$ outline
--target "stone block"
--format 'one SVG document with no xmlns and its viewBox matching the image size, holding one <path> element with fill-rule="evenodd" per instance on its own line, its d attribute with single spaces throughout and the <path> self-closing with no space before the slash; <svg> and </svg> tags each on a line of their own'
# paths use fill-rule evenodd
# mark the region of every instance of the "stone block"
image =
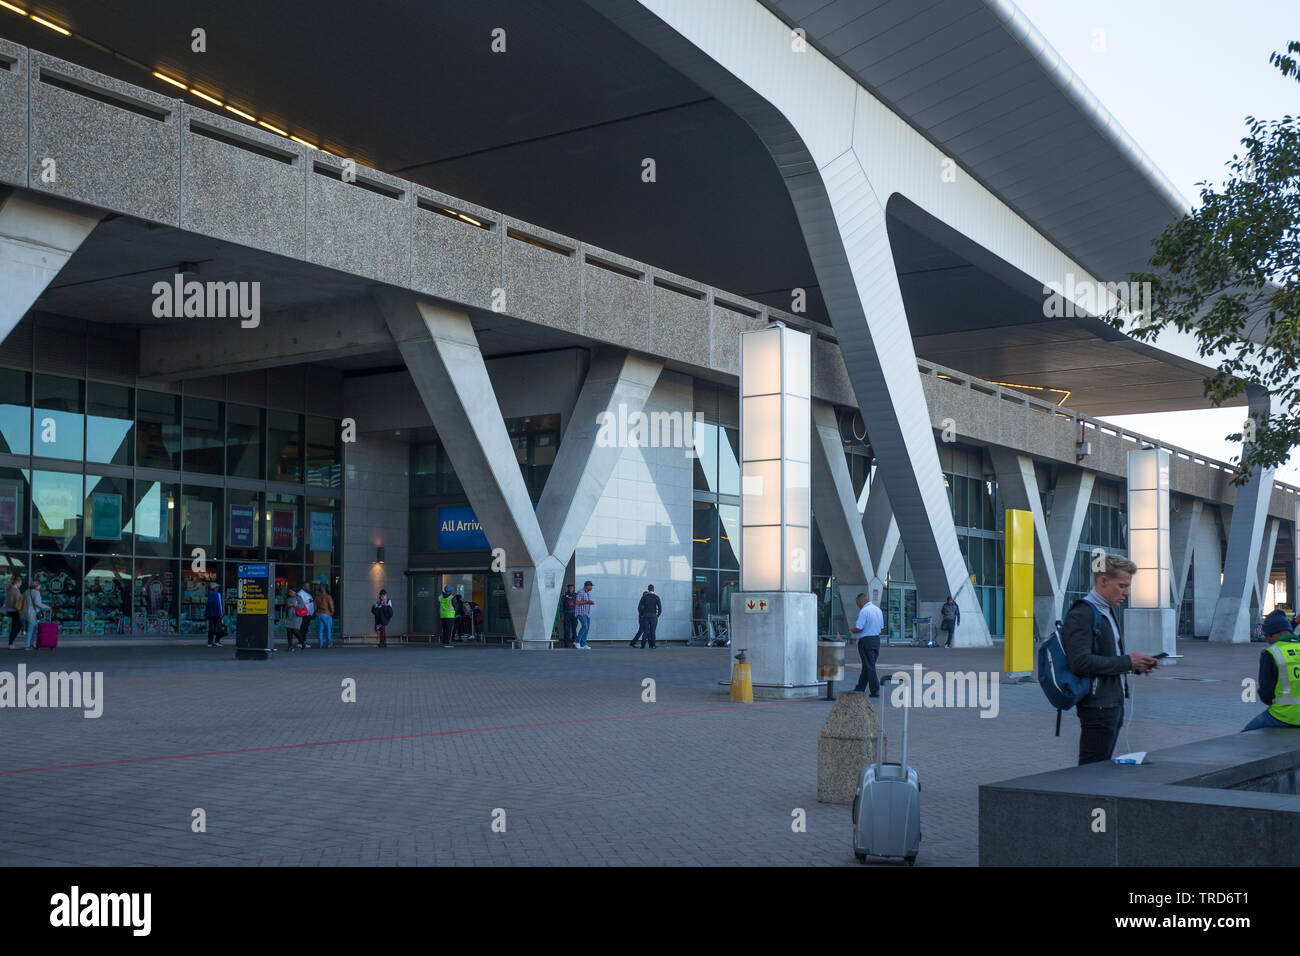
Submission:
<svg viewBox="0 0 1300 956">
<path fill-rule="evenodd" d="M 709 351 L 709 290 L 707 286 L 669 273 L 656 271 L 652 274 L 650 339 L 655 351 L 667 357 L 694 364 Z"/>
<path fill-rule="evenodd" d="M 355 182 L 345 182 L 340 178 L 345 172 L 342 160 L 317 151 L 310 156 L 307 183 L 306 255 L 309 261 L 350 273 L 364 276 L 395 285 L 406 286 L 410 280 L 412 211 L 414 205 L 409 182 L 366 167 L 355 168 Z"/>
<path fill-rule="evenodd" d="M 179 158 L 180 102 L 32 50 L 30 54 L 30 130 L 28 180 L 31 189 L 156 222 L 179 225 Z M 55 181 L 50 183 L 41 177 L 44 159 L 54 159 Z"/>
<path fill-rule="evenodd" d="M 504 288 L 502 261 L 505 232 L 501 214 L 427 188 L 416 187 L 416 208 L 414 212 L 412 285 L 419 291 L 486 309 L 492 309 L 494 289 Z"/>
<path fill-rule="evenodd" d="M 581 331 L 582 325 L 578 242 L 569 238 L 520 221 L 507 218 L 504 257 L 505 312 L 529 321 L 577 333 Z"/>
<path fill-rule="evenodd" d="M 0 128 L 6 131 L 0 139 L 0 182 L 22 186 L 27 186 L 28 166 L 28 53 L 27 48 L 0 38 Z"/>
<path fill-rule="evenodd" d="M 305 196 L 307 169 L 313 151 L 285 138 L 186 104 L 182 112 L 181 228 L 282 255 L 300 258 L 305 255 Z"/>
<path fill-rule="evenodd" d="M 631 259 L 594 247 L 584 245 L 577 251 L 581 259 L 582 283 L 582 327 L 585 334 L 599 340 L 638 351 L 650 351 L 652 347 L 650 333 L 650 287 L 643 265 Z"/>
<path fill-rule="evenodd" d="M 867 693 L 848 691 L 837 696 L 819 733 L 818 750 L 818 802 L 852 805 L 861 769 L 876 758 L 876 738 L 880 720 Z"/>
</svg>

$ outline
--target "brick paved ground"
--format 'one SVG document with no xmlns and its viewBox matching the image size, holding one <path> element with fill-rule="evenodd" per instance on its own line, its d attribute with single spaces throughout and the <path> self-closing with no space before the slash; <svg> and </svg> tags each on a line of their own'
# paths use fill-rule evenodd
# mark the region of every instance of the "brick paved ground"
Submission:
<svg viewBox="0 0 1300 956">
<path fill-rule="evenodd" d="M 227 651 L 188 646 L 116 648 L 64 646 L 54 653 L 0 652 L 0 670 L 15 672 L 17 664 L 105 672 L 104 715 L 89 721 L 78 711 L 0 709 L 0 802 L 9 809 L 0 825 L 0 860 L 7 864 L 374 864 L 851 865 L 849 809 L 816 803 L 816 738 L 829 704 L 823 701 L 732 705 L 716 683 L 728 668 L 727 650 L 662 646 L 653 652 L 619 647 L 529 653 L 486 648 L 348 647 L 279 656 L 274 662 L 235 662 Z M 997 719 L 981 719 L 975 709 L 914 711 L 909 759 L 923 782 L 921 865 L 975 864 L 978 784 L 1074 764 L 1078 722 L 1067 714 L 1060 739 L 1052 736 L 1054 717 L 1036 684 L 1003 685 Z M 1130 748 L 1151 750 L 1237 731 L 1259 708 L 1240 701 L 1240 680 L 1255 673 L 1259 647 L 1183 642 L 1184 663 L 1137 680 Z M 977 650 L 886 648 L 880 658 L 885 672 L 917 661 L 951 670 L 998 670 L 1001 647 Z M 358 703 L 341 702 L 341 680 L 355 678 Z M 791 832 L 792 809 L 807 810 L 807 833 Z M 206 810 L 207 833 L 191 833 L 191 813 Z M 641 680 L 657 681 L 657 702 L 643 703 Z M 491 831 L 493 808 L 506 810 L 506 833 Z M 898 711 L 889 710 L 886 729 L 897 726 Z"/>
</svg>

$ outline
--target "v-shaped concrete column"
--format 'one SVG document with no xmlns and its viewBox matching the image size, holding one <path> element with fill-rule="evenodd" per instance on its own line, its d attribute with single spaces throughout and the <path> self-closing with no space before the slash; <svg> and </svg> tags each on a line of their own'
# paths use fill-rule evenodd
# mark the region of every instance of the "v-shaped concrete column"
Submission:
<svg viewBox="0 0 1300 956">
<path fill-rule="evenodd" d="M 1034 589 L 1035 624 L 1038 634 L 1050 633 L 1053 622 L 1053 611 L 1062 593 L 1036 477 L 1033 459 L 1004 448 L 991 447 L 989 451 L 1003 501 L 1008 508 L 1030 512 L 1033 520 L 1035 548 Z"/>
<path fill-rule="evenodd" d="M 812 444 L 812 505 L 818 529 L 827 553 L 840 595 L 843 610 L 850 626 L 855 622 L 857 611 L 855 599 L 858 593 L 870 593 L 870 585 L 875 575 L 868 549 L 862 521 L 859 515 L 837 421 L 832 407 L 824 402 L 814 402 L 812 408 L 813 425 Z"/>
<path fill-rule="evenodd" d="M 1208 639 L 1219 642 L 1244 643 L 1250 640 L 1250 613 L 1252 598 L 1257 587 L 1260 553 L 1264 545 L 1266 522 L 1272 492 L 1275 469 L 1256 469 L 1251 473 L 1249 482 L 1237 488 L 1232 510 L 1222 582 Z M 1253 417 L 1275 410 L 1267 392 L 1254 386 L 1247 386 L 1249 412 Z"/>
<path fill-rule="evenodd" d="M 1062 618 L 1065 612 L 1063 601 L 1074 565 L 1085 519 L 1096 477 L 1094 473 L 1080 469 L 1061 468 L 1053 492 L 1053 503 L 1051 513 L 1047 520 L 1048 538 L 1053 567 L 1056 574 L 1057 589 L 1049 614 L 1040 618 L 1049 628 L 1041 633 L 1049 634 L 1057 619 Z M 1040 619 L 1038 606 L 1036 601 L 1036 621 Z"/>
<path fill-rule="evenodd" d="M 1259 556 L 1256 581 L 1254 607 L 1262 612 L 1265 593 L 1271 573 L 1277 540 L 1281 524 L 1278 519 L 1269 517 Z"/>
<path fill-rule="evenodd" d="M 0 343 L 6 338 L 98 223 L 100 217 L 44 201 L 35 201 L 17 193 L 6 195 L 0 189 Z"/>
<path fill-rule="evenodd" d="M 506 588 L 514 630 L 524 649 L 547 647 L 567 563 L 623 451 L 622 442 L 600 442 L 602 413 L 618 414 L 618 405 L 626 405 L 626 417 L 641 411 L 663 367 L 660 363 L 612 349 L 596 351 L 535 513 L 468 315 L 393 290 L 379 290 L 374 294 L 485 534 L 494 547 L 503 549 L 508 586 L 518 572 L 524 586 Z"/>
<path fill-rule="evenodd" d="M 1171 514 L 1170 529 L 1170 543 L 1171 547 L 1173 599 L 1175 608 L 1180 607 L 1184 596 L 1204 505 L 1202 499 L 1181 499 L 1179 510 Z"/>
<path fill-rule="evenodd" d="M 861 520 L 867 544 L 869 565 L 874 569 L 869 594 L 883 596 L 885 584 L 901 539 L 897 522 L 894 518 L 883 471 L 877 467 L 869 482 L 867 503 Z"/>
</svg>

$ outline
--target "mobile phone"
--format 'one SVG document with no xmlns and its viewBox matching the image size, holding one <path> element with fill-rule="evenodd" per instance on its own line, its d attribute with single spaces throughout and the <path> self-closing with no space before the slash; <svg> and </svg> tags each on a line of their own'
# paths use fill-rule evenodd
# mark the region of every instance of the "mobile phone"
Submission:
<svg viewBox="0 0 1300 956">
<path fill-rule="evenodd" d="M 1152 656 L 1154 656 L 1157 659 L 1163 659 L 1169 656 L 1167 652 L 1162 652 Z"/>
</svg>

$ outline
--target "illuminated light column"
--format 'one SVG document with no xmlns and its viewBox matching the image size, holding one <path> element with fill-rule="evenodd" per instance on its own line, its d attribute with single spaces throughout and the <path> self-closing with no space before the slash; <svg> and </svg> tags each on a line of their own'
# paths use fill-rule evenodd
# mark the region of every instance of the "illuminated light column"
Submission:
<svg viewBox="0 0 1300 956">
<path fill-rule="evenodd" d="M 1167 450 L 1149 447 L 1127 452 L 1128 549 L 1130 558 L 1139 568 L 1134 574 L 1127 607 L 1124 616 L 1124 647 L 1127 652 L 1141 652 L 1153 655 L 1163 652 L 1176 654 L 1176 612 L 1172 605 L 1172 564 L 1170 542 L 1170 501 L 1169 484 L 1170 456 Z"/>
<path fill-rule="evenodd" d="M 816 696 L 822 684 L 816 677 L 817 627 L 817 597 L 810 591 L 810 471 L 811 465 L 810 336 L 776 322 L 763 329 L 740 333 L 740 429 L 742 489 L 741 510 L 741 589 L 731 597 L 732 647 L 747 650 L 755 696 L 790 698 Z"/>
</svg>

